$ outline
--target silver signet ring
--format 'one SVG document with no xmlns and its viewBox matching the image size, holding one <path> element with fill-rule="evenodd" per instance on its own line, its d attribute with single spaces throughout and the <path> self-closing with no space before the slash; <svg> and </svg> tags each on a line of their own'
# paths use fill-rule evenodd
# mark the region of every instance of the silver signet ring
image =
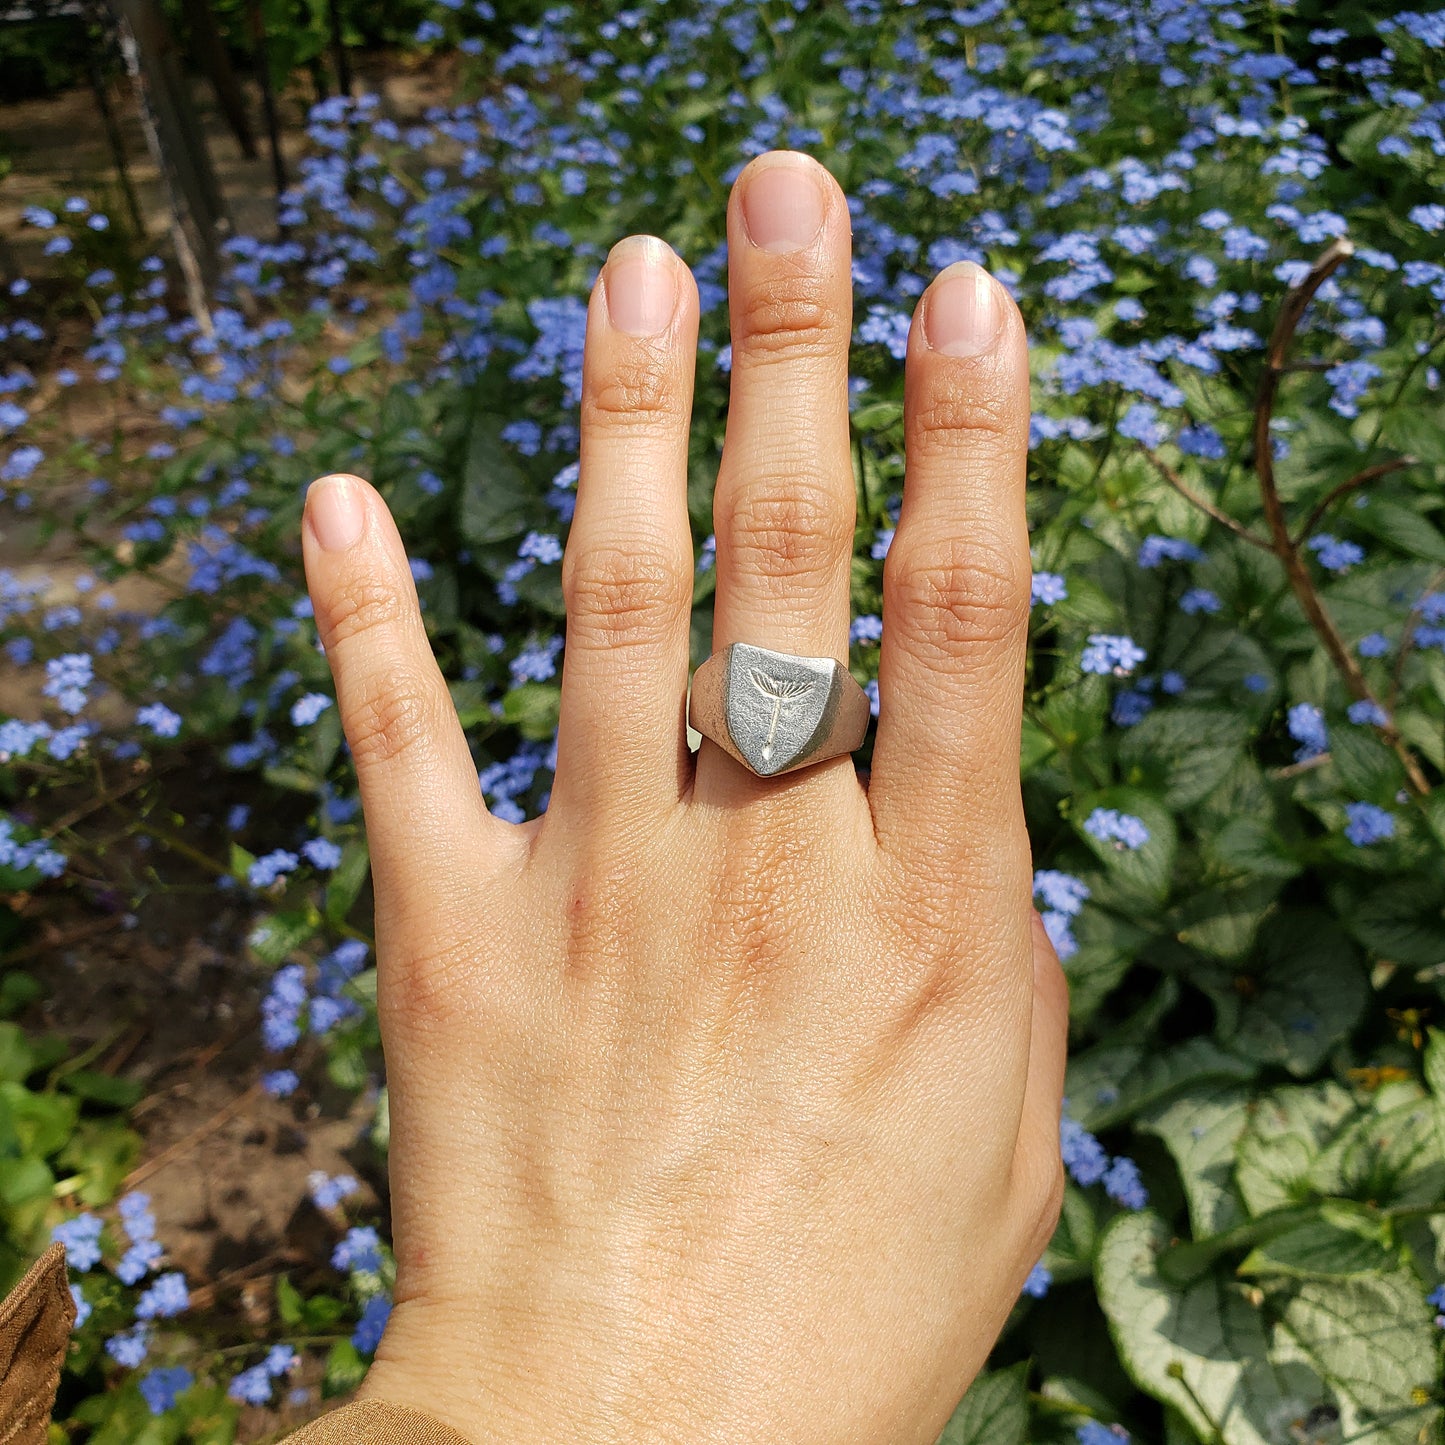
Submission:
<svg viewBox="0 0 1445 1445">
<path fill-rule="evenodd" d="M 694 730 L 711 739 L 758 776 L 772 777 L 858 749 L 864 739 L 872 713 L 868 695 L 843 664 L 833 658 L 798 656 L 735 642 L 707 659 L 693 676 L 687 719 Z"/>
</svg>

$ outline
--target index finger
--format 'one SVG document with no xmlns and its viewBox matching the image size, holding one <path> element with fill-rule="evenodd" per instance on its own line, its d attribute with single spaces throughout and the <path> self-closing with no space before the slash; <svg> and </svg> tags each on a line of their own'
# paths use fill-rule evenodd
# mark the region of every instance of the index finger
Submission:
<svg viewBox="0 0 1445 1445">
<path fill-rule="evenodd" d="M 879 716 L 869 793 L 879 843 L 917 871 L 983 879 L 1027 865 L 1019 785 L 1019 749 L 1031 574 L 1024 494 L 1030 404 L 1026 337 L 1022 318 L 1004 288 L 979 267 L 963 261 L 939 274 L 915 310 L 907 351 L 905 402 L 906 470 L 900 519 L 885 562 L 883 628 L 879 678 Z"/>
</svg>

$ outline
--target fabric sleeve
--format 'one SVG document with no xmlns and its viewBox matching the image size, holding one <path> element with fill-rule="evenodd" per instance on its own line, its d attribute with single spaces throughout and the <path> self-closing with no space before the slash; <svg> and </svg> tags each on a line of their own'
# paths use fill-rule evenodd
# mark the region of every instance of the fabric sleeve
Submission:
<svg viewBox="0 0 1445 1445">
<path fill-rule="evenodd" d="M 351 1404 L 324 1416 L 284 1439 L 281 1445 L 473 1445 L 448 1427 L 414 1410 L 378 1401 L 364 1401 Z"/>
<path fill-rule="evenodd" d="M 64 1247 L 55 1243 L 41 1256 L 0 1305 L 0 1445 L 45 1445 L 53 1404 L 77 1309 L 68 1284 Z M 441 1445 L 446 1436 L 437 1436 L 435 1445 Z"/>
</svg>

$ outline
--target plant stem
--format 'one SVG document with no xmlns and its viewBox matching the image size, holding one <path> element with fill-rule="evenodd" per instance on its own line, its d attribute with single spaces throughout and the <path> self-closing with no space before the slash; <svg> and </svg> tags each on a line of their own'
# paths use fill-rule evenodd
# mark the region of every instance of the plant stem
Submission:
<svg viewBox="0 0 1445 1445">
<path fill-rule="evenodd" d="M 1263 507 L 1274 550 L 1285 571 L 1298 602 L 1354 698 L 1378 704 L 1361 669 L 1323 603 L 1298 544 L 1291 538 L 1274 472 L 1270 427 L 1275 402 L 1293 339 L 1313 297 L 1325 280 L 1355 251 L 1352 243 L 1343 237 L 1331 243 L 1298 286 L 1287 294 L 1269 341 L 1257 391 L 1254 424 L 1254 458 Z M 1417 759 L 1391 721 L 1379 730 L 1400 759 L 1412 789 L 1422 797 L 1432 790 Z"/>
</svg>

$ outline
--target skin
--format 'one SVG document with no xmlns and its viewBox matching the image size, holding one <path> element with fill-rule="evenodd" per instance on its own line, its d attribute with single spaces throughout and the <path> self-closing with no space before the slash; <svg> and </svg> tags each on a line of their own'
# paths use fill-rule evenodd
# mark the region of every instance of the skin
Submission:
<svg viewBox="0 0 1445 1445">
<path fill-rule="evenodd" d="M 1068 1025 L 1066 981 L 1031 904 L 1031 860 L 1019 796 L 1018 751 L 1031 568 L 1023 503 L 1029 399 L 1024 322 L 1003 289 L 989 279 L 997 330 L 973 356 L 932 347 L 927 328 L 944 284 L 983 273 L 950 267 L 919 300 L 908 343 L 904 507 L 885 566 L 879 721 L 870 778 L 845 755 L 775 779 L 758 779 L 709 740 L 692 756 L 683 732 L 693 560 L 684 483 L 699 301 L 693 276 L 663 243 L 628 239 L 611 254 L 589 301 L 578 500 L 562 571 L 568 614 L 556 780 L 546 815 L 518 826 L 493 818 L 424 631 L 402 543 L 380 496 L 355 477 L 313 485 L 302 530 L 309 585 L 361 788 L 375 880 L 380 1015 L 390 1083 L 396 1306 L 361 1395 L 420 1408 L 473 1441 L 931 1445 L 986 1357 L 1057 1222 L 1063 1186 L 1058 1133 Z M 731 405 L 714 506 L 718 569 L 714 639 L 846 659 L 855 508 L 847 425 L 847 357 L 852 324 L 848 208 L 835 181 L 807 157 L 774 151 L 749 163 L 728 203 Z M 775 167 L 795 168 L 769 184 L 820 186 L 825 224 L 815 243 L 793 251 L 756 245 L 745 222 L 744 192 Z M 676 291 L 670 320 L 659 336 L 621 330 L 623 267 L 650 256 Z M 321 490 L 338 487 L 362 507 L 362 533 L 350 546 L 322 546 Z"/>
</svg>

